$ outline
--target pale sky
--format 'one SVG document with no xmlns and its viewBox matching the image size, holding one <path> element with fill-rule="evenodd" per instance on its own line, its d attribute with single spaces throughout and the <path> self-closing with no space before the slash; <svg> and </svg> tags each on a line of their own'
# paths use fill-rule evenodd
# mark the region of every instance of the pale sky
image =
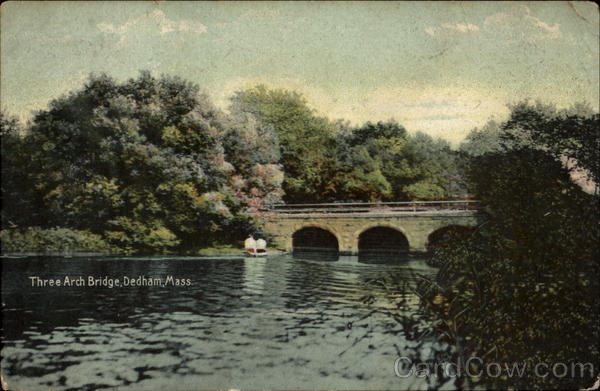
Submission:
<svg viewBox="0 0 600 391">
<path fill-rule="evenodd" d="M 156 77 L 162 74 L 177 75 L 199 84 L 219 107 L 226 108 L 229 96 L 237 89 L 257 83 L 293 89 L 303 93 L 313 108 L 332 119 L 345 119 L 354 124 L 394 118 L 410 131 L 422 131 L 457 143 L 474 127 L 481 127 L 490 117 L 501 121 L 507 114 L 506 104 L 526 98 L 539 99 L 565 106 L 578 101 L 588 101 L 597 111 L 599 98 L 599 13 L 594 3 L 575 2 L 186 2 L 7 2 L 1 7 L 1 109 L 27 120 L 32 110 L 44 109 L 50 100 L 80 87 L 90 72 L 105 72 L 121 81 L 137 76 L 139 69 L 151 70 Z"/>
</svg>

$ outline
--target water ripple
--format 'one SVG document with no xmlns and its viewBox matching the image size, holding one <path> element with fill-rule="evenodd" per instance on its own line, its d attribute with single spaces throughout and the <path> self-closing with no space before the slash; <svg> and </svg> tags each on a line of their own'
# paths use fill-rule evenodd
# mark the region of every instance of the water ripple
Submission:
<svg viewBox="0 0 600 391">
<path fill-rule="evenodd" d="M 395 344 L 402 345 L 401 338 L 384 332 L 394 324 L 380 314 L 361 320 L 370 310 L 359 299 L 368 294 L 378 294 L 379 289 L 368 281 L 397 272 L 413 283 L 415 272 L 432 272 L 418 260 L 396 264 L 358 263 L 357 257 L 339 257 L 338 261 L 304 260 L 282 256 L 265 259 L 154 257 L 73 258 L 69 259 L 36 257 L 2 260 L 3 341 L 2 366 L 6 381 L 15 389 L 42 390 L 50 388 L 61 390 L 113 388 L 143 390 L 166 388 L 270 388 L 324 388 L 383 389 L 416 387 L 394 376 Z M 193 284 L 184 287 L 148 286 L 120 288 L 96 287 L 29 287 L 31 274 L 46 278 L 63 278 L 67 276 L 107 276 L 111 278 L 172 275 L 178 278 L 189 278 Z M 383 299 L 374 305 L 389 305 Z"/>
</svg>

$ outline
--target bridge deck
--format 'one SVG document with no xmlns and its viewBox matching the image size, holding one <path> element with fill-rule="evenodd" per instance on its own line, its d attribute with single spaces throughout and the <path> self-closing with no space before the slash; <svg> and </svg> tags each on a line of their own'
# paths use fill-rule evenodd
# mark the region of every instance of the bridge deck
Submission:
<svg viewBox="0 0 600 391">
<path fill-rule="evenodd" d="M 477 210 L 431 210 L 427 211 L 372 211 L 356 213 L 316 212 L 311 212 L 305 213 L 301 212 L 289 213 L 281 213 L 277 212 L 264 214 L 265 217 L 271 216 L 289 219 L 302 218 L 311 218 L 315 219 L 322 218 L 385 218 L 405 216 L 428 216 L 433 217 L 450 216 L 473 215 L 477 213 Z"/>
<path fill-rule="evenodd" d="M 463 200 L 460 201 L 436 201 L 402 202 L 362 203 L 336 203 L 314 204 L 284 204 L 274 205 L 269 208 L 264 209 L 263 212 L 270 212 L 276 214 L 323 216 L 355 214 L 385 216 L 401 214 L 407 215 L 420 214 L 438 214 L 473 212 L 481 208 L 479 201 Z"/>
</svg>

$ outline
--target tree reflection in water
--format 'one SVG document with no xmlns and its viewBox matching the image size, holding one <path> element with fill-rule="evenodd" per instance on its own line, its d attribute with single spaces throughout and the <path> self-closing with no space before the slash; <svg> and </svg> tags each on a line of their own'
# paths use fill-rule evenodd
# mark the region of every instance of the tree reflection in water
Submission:
<svg viewBox="0 0 600 391">
<path fill-rule="evenodd" d="M 415 273 L 414 268 L 395 269 L 393 274 L 382 277 L 378 275 L 373 278 L 365 277 L 361 282 L 369 293 L 360 298 L 363 304 L 372 308 L 368 314 L 354 321 L 354 323 L 366 322 L 377 314 L 384 314 L 390 321 L 383 333 L 396 337 L 397 343 L 392 343 L 398 355 L 397 376 L 415 377 L 426 381 L 429 390 L 451 387 L 458 389 L 471 389 L 477 386 L 476 379 L 467 376 L 464 370 L 469 352 L 462 349 L 464 345 L 458 336 L 439 320 L 434 319 L 422 300 L 428 289 L 434 282 L 428 274 Z M 371 258 L 367 263 L 382 262 L 398 262 L 398 258 L 390 257 Z M 370 338 L 368 332 L 359 340 L 355 340 L 347 350 L 358 344 L 361 340 Z M 470 373 L 477 373 L 479 368 L 472 368 Z M 382 299 L 388 305 L 381 305 Z M 406 260 L 410 258 L 407 254 Z"/>
</svg>

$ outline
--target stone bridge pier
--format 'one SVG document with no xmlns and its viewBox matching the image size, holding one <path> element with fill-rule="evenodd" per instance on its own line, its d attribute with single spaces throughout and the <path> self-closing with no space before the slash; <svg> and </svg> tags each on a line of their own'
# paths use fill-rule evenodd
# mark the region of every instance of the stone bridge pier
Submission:
<svg viewBox="0 0 600 391">
<path fill-rule="evenodd" d="M 390 228 L 399 232 L 406 238 L 410 251 L 422 251 L 426 250 L 430 236 L 435 232 L 450 226 L 472 227 L 478 223 L 477 211 L 469 210 L 460 211 L 451 210 L 431 212 L 383 214 L 369 213 L 346 214 L 342 213 L 302 214 L 279 214 L 275 213 L 262 218 L 264 230 L 274 236 L 276 247 L 289 251 L 293 251 L 293 238 L 295 233 L 307 227 L 316 227 L 333 234 L 337 240 L 340 253 L 348 255 L 358 254 L 359 248 L 359 239 L 362 233 L 372 228 L 381 227 Z"/>
</svg>

